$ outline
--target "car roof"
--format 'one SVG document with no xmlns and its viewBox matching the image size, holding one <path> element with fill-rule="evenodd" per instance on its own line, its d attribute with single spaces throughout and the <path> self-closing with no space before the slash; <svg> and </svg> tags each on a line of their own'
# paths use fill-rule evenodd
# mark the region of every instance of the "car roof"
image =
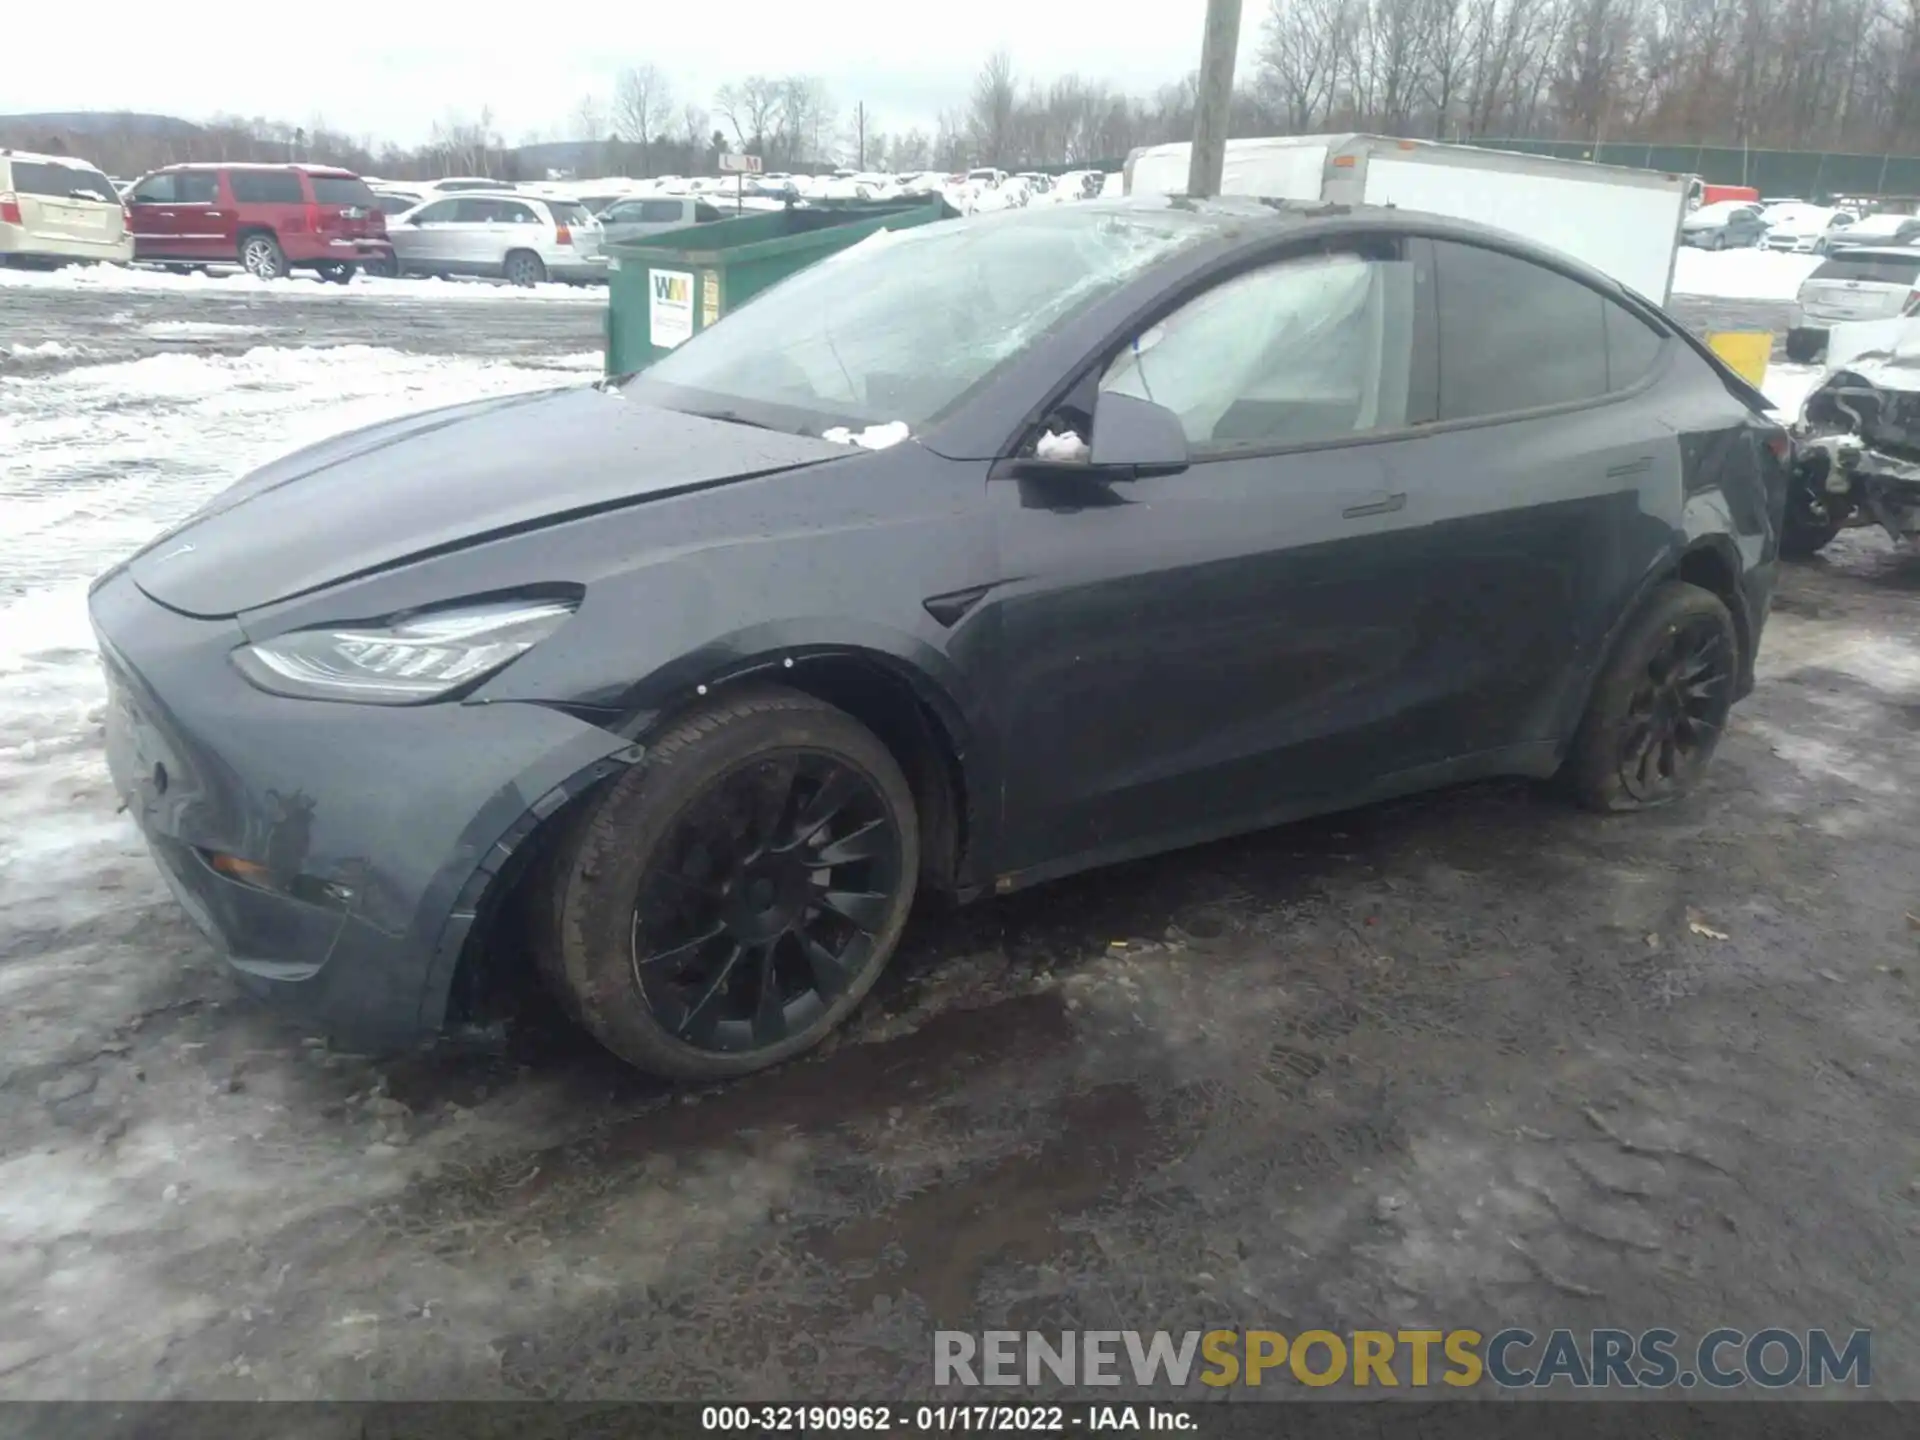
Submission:
<svg viewBox="0 0 1920 1440">
<path fill-rule="evenodd" d="M 238 162 L 217 161 L 213 162 L 180 162 L 158 167 L 151 174 L 183 171 L 241 171 L 296 172 L 326 178 L 361 178 L 353 171 L 335 166 L 288 162 Z"/>
<path fill-rule="evenodd" d="M 51 155 L 0 147 L 0 158 L 11 160 L 19 160 L 31 163 L 52 164 L 78 169 L 96 171 L 100 168 L 92 162 L 78 157 Z"/>
<path fill-rule="evenodd" d="M 1914 260 L 1920 260 L 1920 247 L 1912 246 L 1881 246 L 1849 245 L 1843 247 L 1841 252 L 1848 258 L 1866 257 L 1875 258 L 1894 258 Z"/>
</svg>

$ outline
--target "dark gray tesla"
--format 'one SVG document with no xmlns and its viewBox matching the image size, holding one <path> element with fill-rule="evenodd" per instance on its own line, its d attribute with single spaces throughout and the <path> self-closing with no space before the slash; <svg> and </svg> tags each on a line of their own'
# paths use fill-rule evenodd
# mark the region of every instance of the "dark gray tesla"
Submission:
<svg viewBox="0 0 1920 1440">
<path fill-rule="evenodd" d="M 363 1044 L 432 1034 L 448 1016 L 457 974 L 521 915 L 531 939 L 491 948 L 538 964 L 591 1033 L 634 1064 L 681 1077 L 738 1075 L 811 1046 L 858 1003 L 893 950 L 916 891 L 992 894 L 1095 865 L 1473 776 L 1562 774 L 1589 804 L 1618 811 L 1672 799 L 1701 775 L 1732 703 L 1748 690 L 1775 569 L 1788 443 L 1759 396 L 1652 306 L 1588 270 L 1499 234 L 1412 213 L 1157 201 L 1036 208 L 909 231 L 810 268 L 628 381 L 450 408 L 348 434 L 267 465 L 96 583 L 90 602 L 111 683 L 109 755 L 116 782 L 177 893 L 253 990 L 290 999 Z"/>
</svg>

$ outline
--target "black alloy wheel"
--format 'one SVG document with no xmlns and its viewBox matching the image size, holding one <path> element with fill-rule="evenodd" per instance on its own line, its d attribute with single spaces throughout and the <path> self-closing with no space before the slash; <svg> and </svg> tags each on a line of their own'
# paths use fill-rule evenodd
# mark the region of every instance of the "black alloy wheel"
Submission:
<svg viewBox="0 0 1920 1440">
<path fill-rule="evenodd" d="M 1698 586 L 1673 580 L 1657 588 L 1630 621 L 1594 685 L 1589 704 L 1568 753 L 1562 773 L 1584 805 L 1603 811 L 1639 810 L 1666 804 L 1689 792 L 1706 770 L 1726 725 L 1740 673 L 1741 647 L 1731 612 L 1717 594 Z"/>
<path fill-rule="evenodd" d="M 776 1047 L 826 1012 L 865 968 L 902 887 L 903 838 L 875 782 L 826 752 L 790 751 L 761 757 L 716 781 L 677 821 L 644 873 L 632 912 L 630 956 L 634 979 L 662 1031 L 700 1050 L 736 1053 Z"/>
<path fill-rule="evenodd" d="M 561 1002 L 600 1042 L 638 1068 L 677 1080 L 715 1080 L 748 1074 L 799 1054 L 819 1042 L 855 1009 L 891 958 L 911 908 L 921 865 L 915 796 L 892 752 L 856 718 L 812 696 L 782 688 L 755 687 L 707 701 L 644 739 L 645 756 L 570 815 L 553 837 L 536 891 L 536 956 Z"/>
<path fill-rule="evenodd" d="M 1646 664 L 1619 728 L 1619 773 L 1623 789 L 1643 806 L 1658 803 L 1686 789 L 1711 755 L 1729 711 L 1735 666 L 1729 637 L 1711 616 L 1701 615 L 1671 628 L 1665 641 Z"/>
</svg>

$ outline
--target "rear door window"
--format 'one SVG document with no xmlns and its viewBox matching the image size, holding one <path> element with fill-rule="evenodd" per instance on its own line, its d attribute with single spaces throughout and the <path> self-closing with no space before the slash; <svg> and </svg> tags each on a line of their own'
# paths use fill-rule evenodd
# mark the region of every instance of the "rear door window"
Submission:
<svg viewBox="0 0 1920 1440">
<path fill-rule="evenodd" d="M 1910 260 L 1904 257 L 1892 256 L 1862 255 L 1856 252 L 1827 259 L 1811 274 L 1810 279 L 1878 283 L 1912 286 L 1920 276 L 1920 254 Z"/>
<path fill-rule="evenodd" d="M 541 223 L 539 216 L 533 208 L 521 202 L 501 200 L 491 202 L 496 208 L 496 223 L 503 223 L 521 225 L 536 225 Z"/>
<path fill-rule="evenodd" d="M 47 198 L 96 200 L 118 203 L 118 198 L 107 176 L 89 168 L 48 163 L 13 160 L 11 164 L 11 188 L 18 192 Z"/>
<path fill-rule="evenodd" d="M 1608 393 L 1605 302 L 1598 292 L 1567 276 L 1502 252 L 1450 241 L 1434 241 L 1439 355 L 1439 418 L 1442 422 L 1492 416 L 1596 399 Z"/>
<path fill-rule="evenodd" d="M 284 172 L 236 171 L 230 173 L 229 183 L 236 202 L 246 204 L 302 204 L 304 200 L 299 179 L 296 175 Z"/>
<path fill-rule="evenodd" d="M 218 177 L 215 171 L 184 171 L 177 174 L 177 203 L 188 204 L 215 204 L 218 199 Z"/>
<path fill-rule="evenodd" d="M 376 208 L 378 203 L 370 187 L 362 179 L 351 177 L 315 175 L 310 177 L 316 202 L 323 205 L 354 207 L 369 210 Z"/>
<path fill-rule="evenodd" d="M 650 200 L 641 202 L 640 220 L 646 223 L 679 223 L 684 217 L 683 202 L 676 200 Z"/>
<path fill-rule="evenodd" d="M 471 224 L 485 224 L 498 223 L 502 218 L 499 202 L 490 198 L 476 197 L 464 197 L 455 202 L 455 212 L 453 217 L 458 223 Z"/>
</svg>

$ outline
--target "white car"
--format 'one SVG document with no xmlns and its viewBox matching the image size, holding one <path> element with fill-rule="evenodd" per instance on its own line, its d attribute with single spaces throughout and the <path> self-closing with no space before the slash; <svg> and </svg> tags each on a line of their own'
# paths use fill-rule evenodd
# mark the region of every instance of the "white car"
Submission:
<svg viewBox="0 0 1920 1440">
<path fill-rule="evenodd" d="M 1857 217 L 1850 211 L 1825 207 L 1805 206 L 1801 207 L 1780 207 L 1775 211 L 1762 213 L 1769 226 L 1761 241 L 1762 247 L 1768 250 L 1796 253 L 1814 253 L 1828 234 L 1853 224 Z"/>
<path fill-rule="evenodd" d="M 441 196 L 391 219 L 387 228 L 401 274 L 503 278 L 514 285 L 528 286 L 550 280 L 581 282 L 605 279 L 607 268 L 600 223 L 579 202 L 516 192 L 467 192 Z"/>
<path fill-rule="evenodd" d="M 1851 247 L 1825 258 L 1800 287 L 1785 339 L 1787 359 L 1802 363 L 1813 361 L 1826 344 L 1830 328 L 1836 324 L 1901 316 L 1911 298 L 1920 293 L 1920 247 Z"/>
<path fill-rule="evenodd" d="M 78 260 L 128 264 L 133 259 L 134 245 L 124 205 L 110 178 L 90 164 L 75 159 L 0 149 L 0 265 L 17 260 L 59 263 Z"/>
</svg>

